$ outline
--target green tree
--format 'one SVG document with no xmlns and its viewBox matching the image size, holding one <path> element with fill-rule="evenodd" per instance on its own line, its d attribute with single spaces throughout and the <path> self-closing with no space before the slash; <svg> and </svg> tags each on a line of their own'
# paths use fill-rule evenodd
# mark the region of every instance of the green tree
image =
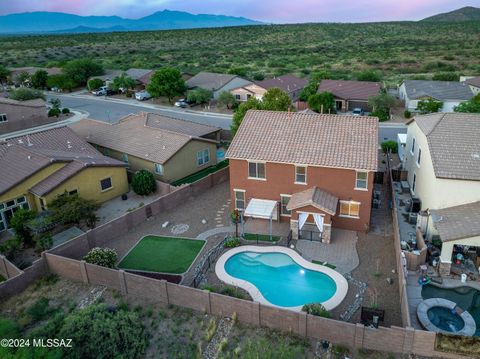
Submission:
<svg viewBox="0 0 480 359">
<path fill-rule="evenodd" d="M 74 88 L 75 88 L 76 84 L 73 79 L 69 78 L 67 75 L 63 74 L 55 74 L 57 75 L 52 75 L 48 76 L 47 81 L 47 87 L 51 89 L 56 88 L 61 90 L 65 90 L 70 91 Z"/>
<path fill-rule="evenodd" d="M 379 73 L 377 71 L 371 70 L 367 70 L 357 74 L 357 80 L 360 81 L 368 81 L 377 82 L 381 81 L 381 77 Z"/>
<path fill-rule="evenodd" d="M 19 101 L 25 101 L 35 99 L 46 99 L 42 91 L 36 90 L 28 88 L 17 88 L 19 89 L 11 90 L 9 94 L 9 98 Z"/>
<path fill-rule="evenodd" d="M 471 113 L 480 113 L 480 94 L 479 94 L 474 97 L 468 101 L 460 103 L 459 105 L 454 107 L 454 111 L 456 112 Z"/>
<path fill-rule="evenodd" d="M 90 59 L 76 59 L 78 60 L 73 60 L 66 63 L 63 69 L 63 73 L 70 79 L 78 86 L 86 84 L 89 78 L 96 76 L 102 75 L 104 72 L 102 65 L 95 61 Z"/>
<path fill-rule="evenodd" d="M 204 104 L 209 102 L 213 95 L 212 91 L 210 91 L 206 89 L 201 88 L 197 88 L 188 92 L 187 97 L 188 101 L 189 101 L 196 104 Z"/>
<path fill-rule="evenodd" d="M 106 248 L 95 247 L 89 251 L 87 255 L 83 259 L 88 263 L 89 263 L 109 268 L 114 268 L 115 264 L 117 260 L 117 253 L 114 249 Z"/>
<path fill-rule="evenodd" d="M 43 89 L 45 88 L 47 84 L 48 72 L 44 70 L 38 70 L 32 75 L 31 80 L 32 87 L 36 88 L 37 89 Z"/>
<path fill-rule="evenodd" d="M 25 71 L 21 71 L 16 77 L 15 80 L 16 84 L 21 85 L 25 85 L 30 81 L 31 77 L 29 73 Z"/>
<path fill-rule="evenodd" d="M 278 88 L 270 88 L 264 95 L 262 99 L 263 109 L 271 111 L 287 111 L 292 109 L 292 103 L 291 99 L 287 93 Z"/>
<path fill-rule="evenodd" d="M 89 227 L 93 227 L 95 223 L 92 224 L 92 218 L 96 219 L 95 212 L 100 206 L 93 200 L 89 200 L 79 197 L 78 194 L 70 195 L 66 192 L 59 196 L 49 204 L 49 208 L 52 212 L 52 217 L 54 221 L 58 221 L 64 224 L 79 224 L 83 221 L 88 223 Z"/>
<path fill-rule="evenodd" d="M 145 196 L 150 194 L 156 191 L 156 181 L 154 175 L 150 172 L 146 170 L 141 170 L 136 172 L 132 180 L 132 187 L 135 193 L 139 195 Z"/>
<path fill-rule="evenodd" d="M 11 72 L 4 66 L 0 64 L 0 84 L 3 85 L 7 82 L 7 78 L 9 77 Z"/>
<path fill-rule="evenodd" d="M 232 137 L 235 135 L 247 111 L 251 109 L 260 110 L 263 108 L 262 102 L 254 97 L 250 97 L 246 102 L 241 103 L 235 112 L 233 116 L 231 128 L 231 133 Z"/>
<path fill-rule="evenodd" d="M 377 109 L 383 109 L 390 110 L 395 104 L 395 98 L 383 91 L 382 92 L 375 96 L 373 96 L 368 99 L 368 103 L 374 110 Z"/>
<path fill-rule="evenodd" d="M 36 217 L 36 212 L 26 209 L 18 209 L 14 214 L 10 221 L 9 225 L 13 230 L 17 239 L 24 243 L 28 245 L 32 245 L 33 236 L 30 230 L 27 225 L 29 221 L 30 221 Z"/>
<path fill-rule="evenodd" d="M 311 95 L 308 99 L 308 105 L 310 109 L 318 113 L 335 113 L 335 102 L 333 94 L 329 92 L 323 92 Z"/>
<path fill-rule="evenodd" d="M 422 100 L 418 102 L 417 109 L 419 111 L 423 114 L 432 113 L 438 112 L 443 106 L 443 102 L 435 100 L 430 98 L 431 99 L 426 100 Z"/>
<path fill-rule="evenodd" d="M 111 89 L 115 91 L 119 91 L 121 89 L 131 89 L 135 88 L 136 84 L 136 81 L 132 78 L 126 75 L 126 73 L 123 73 L 119 76 L 115 77 L 113 81 L 110 85 Z"/>
<path fill-rule="evenodd" d="M 312 95 L 316 94 L 318 90 L 320 84 L 323 79 L 327 79 L 331 78 L 331 74 L 329 72 L 325 71 L 318 71 L 311 74 L 309 82 L 307 86 L 302 90 L 300 94 L 299 99 L 306 102 L 310 97 Z"/>
<path fill-rule="evenodd" d="M 227 108 L 228 109 L 229 109 L 234 106 L 237 102 L 234 95 L 227 91 L 222 91 L 224 92 L 221 92 L 217 101 L 217 104 L 222 107 L 222 106 Z"/>
<path fill-rule="evenodd" d="M 97 89 L 103 86 L 104 85 L 104 81 L 98 78 L 93 78 L 88 81 L 87 86 L 88 90 L 92 91 Z"/>
<path fill-rule="evenodd" d="M 147 91 L 154 97 L 158 97 L 163 96 L 167 97 L 170 103 L 172 103 L 173 98 L 181 95 L 185 92 L 187 88 L 183 79 L 180 71 L 176 69 L 172 68 L 164 68 L 155 72 L 147 86 Z"/>
<path fill-rule="evenodd" d="M 389 141 L 385 141 L 381 143 L 381 147 L 383 152 L 386 153 L 388 152 L 393 153 L 397 153 L 398 151 L 398 144 L 396 141 L 390 140 Z"/>
</svg>

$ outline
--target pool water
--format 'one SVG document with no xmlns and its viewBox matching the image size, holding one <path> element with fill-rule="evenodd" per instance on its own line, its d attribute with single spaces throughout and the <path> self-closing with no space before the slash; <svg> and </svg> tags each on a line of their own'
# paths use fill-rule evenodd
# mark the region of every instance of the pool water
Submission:
<svg viewBox="0 0 480 359">
<path fill-rule="evenodd" d="M 335 281 L 329 276 L 321 272 L 304 268 L 298 264 L 289 256 L 283 253 L 269 253 L 241 252 L 230 257 L 225 264 L 225 270 L 230 276 L 247 281 L 254 285 L 269 302 L 275 305 L 285 307 L 295 307 L 310 303 L 321 303 L 327 301 L 335 295 L 337 289 Z"/>
<path fill-rule="evenodd" d="M 445 331 L 452 332 L 457 332 L 463 329 L 465 325 L 464 321 L 457 313 L 453 313 L 450 309 L 443 307 L 431 307 L 427 312 L 428 317 L 431 322 L 437 327 Z"/>
<path fill-rule="evenodd" d="M 470 287 L 461 287 L 448 289 L 444 288 L 440 288 L 432 285 L 425 285 L 422 289 L 422 295 L 423 299 L 436 298 L 443 298 L 455 302 L 457 306 L 467 311 L 471 314 L 475 321 L 477 329 L 475 336 L 480 336 L 480 291 Z"/>
</svg>

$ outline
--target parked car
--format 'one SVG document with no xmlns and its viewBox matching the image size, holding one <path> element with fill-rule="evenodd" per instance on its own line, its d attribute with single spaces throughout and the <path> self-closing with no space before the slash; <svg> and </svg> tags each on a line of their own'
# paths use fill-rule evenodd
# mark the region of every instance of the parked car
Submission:
<svg viewBox="0 0 480 359">
<path fill-rule="evenodd" d="M 135 95 L 136 100 L 141 101 L 147 100 L 151 98 L 151 96 L 147 91 L 143 90 L 143 91 L 136 92 Z"/>
<path fill-rule="evenodd" d="M 95 96 L 103 96 L 107 95 L 108 87 L 109 86 L 103 86 L 98 89 L 91 92 Z"/>
<path fill-rule="evenodd" d="M 354 108 L 352 112 L 353 116 L 363 116 L 364 114 L 364 113 L 363 109 L 359 108 Z"/>
<path fill-rule="evenodd" d="M 189 105 L 189 101 L 188 103 L 187 99 L 179 99 L 179 100 L 175 102 L 174 106 L 184 108 L 188 106 Z"/>
</svg>

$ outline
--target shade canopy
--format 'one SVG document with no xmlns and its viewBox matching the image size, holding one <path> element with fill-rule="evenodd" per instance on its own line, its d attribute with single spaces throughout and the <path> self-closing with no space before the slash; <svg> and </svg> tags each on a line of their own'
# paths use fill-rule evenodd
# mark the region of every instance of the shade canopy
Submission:
<svg viewBox="0 0 480 359">
<path fill-rule="evenodd" d="M 271 200 L 255 199 L 251 199 L 247 206 L 246 211 L 245 209 L 244 215 L 249 217 L 265 219 L 271 219 L 274 217 L 275 209 L 278 202 Z"/>
</svg>

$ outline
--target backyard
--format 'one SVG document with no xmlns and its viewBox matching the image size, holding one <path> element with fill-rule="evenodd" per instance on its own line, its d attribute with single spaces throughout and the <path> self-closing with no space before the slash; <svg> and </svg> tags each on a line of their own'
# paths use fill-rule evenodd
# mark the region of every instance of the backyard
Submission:
<svg viewBox="0 0 480 359">
<path fill-rule="evenodd" d="M 156 236 L 150 235 L 142 238 L 120 262 L 118 267 L 124 269 L 177 274 L 181 274 L 187 271 L 205 244 L 205 241 L 185 238 Z"/>
</svg>

